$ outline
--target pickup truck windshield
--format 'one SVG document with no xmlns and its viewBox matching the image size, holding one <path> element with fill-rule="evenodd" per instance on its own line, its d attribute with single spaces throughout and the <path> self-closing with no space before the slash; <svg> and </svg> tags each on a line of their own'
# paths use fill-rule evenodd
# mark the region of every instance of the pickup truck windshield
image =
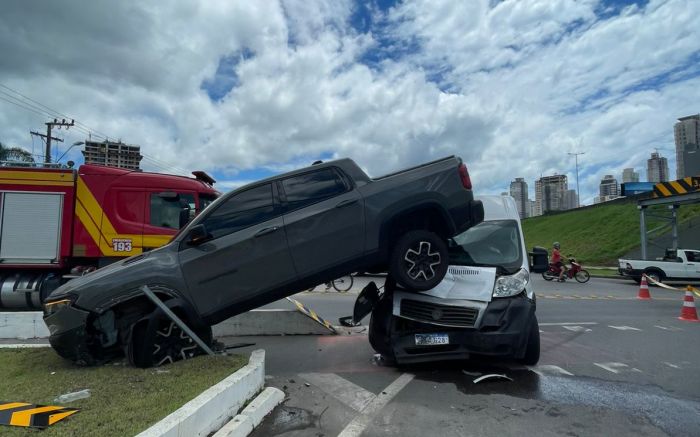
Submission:
<svg viewBox="0 0 700 437">
<path fill-rule="evenodd" d="M 522 255 L 521 240 L 517 223 L 513 220 L 499 220 L 495 221 L 485 221 L 452 238 L 448 241 L 449 247 L 450 265 L 481 266 L 490 266 L 499 267 L 508 273 L 516 271 L 522 266 Z"/>
</svg>

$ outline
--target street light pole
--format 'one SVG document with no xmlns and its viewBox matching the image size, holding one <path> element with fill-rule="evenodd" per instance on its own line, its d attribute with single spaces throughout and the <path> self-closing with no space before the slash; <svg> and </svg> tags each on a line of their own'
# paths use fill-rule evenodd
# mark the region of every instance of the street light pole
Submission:
<svg viewBox="0 0 700 437">
<path fill-rule="evenodd" d="M 577 193 L 577 207 L 580 207 L 580 191 L 579 184 L 578 163 L 578 155 L 582 155 L 586 153 L 584 152 L 569 152 L 568 155 L 572 155 L 575 156 L 576 175 Z"/>
<path fill-rule="evenodd" d="M 64 152 L 56 161 L 58 163 L 72 148 L 76 146 L 82 145 L 85 143 L 82 141 L 78 141 L 80 142 L 75 142 L 66 150 Z"/>
</svg>

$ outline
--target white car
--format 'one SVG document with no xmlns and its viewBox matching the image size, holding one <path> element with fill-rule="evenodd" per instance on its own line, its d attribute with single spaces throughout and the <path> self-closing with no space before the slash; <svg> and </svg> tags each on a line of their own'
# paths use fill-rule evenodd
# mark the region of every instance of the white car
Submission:
<svg viewBox="0 0 700 437">
<path fill-rule="evenodd" d="M 483 222 L 452 238 L 449 242 L 450 265 L 446 276 L 438 286 L 428 291 L 418 292 L 401 288 L 391 278 L 387 278 L 384 292 L 380 294 L 374 284 L 365 288 L 356 301 L 354 320 L 360 320 L 372 308 L 368 339 L 376 351 L 399 364 L 437 360 L 466 359 L 474 355 L 484 355 L 515 359 L 529 366 L 538 362 L 540 353 L 539 327 L 535 313 L 537 300 L 530 280 L 530 271 L 541 273 L 548 266 L 547 251 L 536 247 L 531 255 L 526 251 L 520 220 L 514 199 L 509 196 L 481 196 L 486 216 Z M 535 266 L 530 267 L 530 255 L 535 260 Z"/>
</svg>

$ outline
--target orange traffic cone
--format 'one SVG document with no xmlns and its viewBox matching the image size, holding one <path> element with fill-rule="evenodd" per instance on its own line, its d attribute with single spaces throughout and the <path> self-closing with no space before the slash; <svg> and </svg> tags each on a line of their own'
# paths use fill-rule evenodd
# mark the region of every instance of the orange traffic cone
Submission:
<svg viewBox="0 0 700 437">
<path fill-rule="evenodd" d="M 696 309 L 693 294 L 689 285 L 686 291 L 682 308 L 681 314 L 679 318 L 681 320 L 695 322 L 700 322 Z"/>
<path fill-rule="evenodd" d="M 638 293 L 638 299 L 647 300 L 651 299 L 651 298 L 647 281 L 646 277 L 647 276 L 643 274 L 641 279 L 640 286 Z"/>
</svg>

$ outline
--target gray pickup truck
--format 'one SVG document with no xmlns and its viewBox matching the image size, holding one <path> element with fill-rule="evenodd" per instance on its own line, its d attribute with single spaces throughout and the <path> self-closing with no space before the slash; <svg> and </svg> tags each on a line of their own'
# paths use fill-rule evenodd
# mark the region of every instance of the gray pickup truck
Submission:
<svg viewBox="0 0 700 437">
<path fill-rule="evenodd" d="M 211 326 L 230 317 L 355 271 L 389 271 L 399 284 L 415 290 L 427 290 L 436 286 L 446 274 L 449 262 L 447 239 L 482 221 L 484 213 L 482 203 L 473 199 L 471 181 L 466 167 L 458 157 L 450 157 L 371 180 L 350 158 L 321 163 L 244 186 L 217 199 L 163 247 L 113 264 L 71 281 L 54 291 L 45 302 L 45 320 L 50 332 L 50 343 L 61 356 L 82 364 L 92 364 L 124 351 L 132 365 L 147 367 L 183 358 L 197 352 L 191 341 L 172 320 L 143 295 L 141 287 L 146 285 L 203 340 L 211 342 Z"/>
</svg>

